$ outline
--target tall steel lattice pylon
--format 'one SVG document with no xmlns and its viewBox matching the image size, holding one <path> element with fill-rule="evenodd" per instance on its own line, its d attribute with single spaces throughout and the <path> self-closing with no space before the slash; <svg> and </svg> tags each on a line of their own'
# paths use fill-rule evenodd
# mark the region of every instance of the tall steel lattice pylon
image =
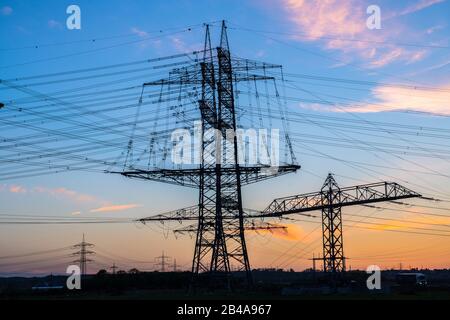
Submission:
<svg viewBox="0 0 450 320">
<path fill-rule="evenodd" d="M 329 173 L 321 190 L 322 207 L 322 226 L 323 248 L 323 266 L 324 272 L 338 272 L 345 271 L 345 259 L 343 249 L 342 217 L 341 212 L 341 191 L 332 174 Z"/>
<path fill-rule="evenodd" d="M 130 168 L 119 173 L 127 177 L 158 181 L 198 188 L 199 192 L 198 206 L 173 211 L 173 217 L 163 216 L 144 219 L 140 221 L 195 220 L 199 221 L 195 227 L 190 226 L 183 231 L 196 230 L 194 257 L 192 261 L 193 285 L 204 283 L 219 287 L 230 286 L 231 265 L 236 270 L 244 273 L 247 285 L 252 285 L 251 271 L 245 238 L 245 230 L 252 230 L 278 228 L 274 225 L 256 225 L 246 220 L 242 200 L 241 186 L 296 171 L 301 167 L 294 163 L 276 164 L 276 170 L 272 170 L 271 164 L 256 164 L 242 163 L 241 151 L 238 145 L 235 93 L 237 84 L 241 82 L 274 81 L 274 77 L 265 75 L 266 69 L 279 68 L 282 66 L 233 57 L 230 52 L 225 21 L 221 26 L 220 45 L 214 49 L 211 45 L 210 30 L 207 24 L 202 57 L 189 66 L 172 69 L 167 78 L 145 83 L 144 86 L 167 86 L 172 90 L 178 87 L 180 91 L 194 87 L 194 94 L 189 95 L 198 107 L 201 116 L 200 143 L 198 150 L 199 166 L 194 168 L 154 169 Z M 199 276 L 204 273 L 208 274 L 211 281 L 199 281 Z M 288 142 L 291 159 L 295 162 L 291 146 Z M 255 71 L 265 71 L 259 74 Z"/>
<path fill-rule="evenodd" d="M 202 65 L 202 99 L 200 103 L 204 123 L 202 136 L 204 137 L 205 130 L 216 129 L 221 136 L 216 136 L 209 140 L 203 138 L 200 184 L 199 220 L 192 271 L 196 276 L 200 271 L 221 272 L 227 276 L 230 272 L 230 257 L 238 265 L 238 270 L 244 270 L 247 274 L 247 280 L 251 283 L 250 267 L 245 240 L 240 175 L 240 167 L 238 161 L 236 134 L 226 147 L 227 159 L 233 159 L 222 164 L 222 155 L 218 146 L 219 138 L 227 136 L 227 129 L 236 132 L 236 117 L 233 92 L 233 78 L 230 53 L 225 24 L 223 24 L 221 34 L 220 45 L 217 49 L 217 76 L 212 53 L 208 26 L 206 32 L 204 58 Z M 216 150 L 215 157 L 211 157 L 209 153 L 212 147 Z M 211 252 L 211 260 L 207 261 L 203 258 Z M 215 100 L 215 92 L 217 92 L 217 107 Z M 229 216 L 233 219 L 222 219 Z"/>
</svg>

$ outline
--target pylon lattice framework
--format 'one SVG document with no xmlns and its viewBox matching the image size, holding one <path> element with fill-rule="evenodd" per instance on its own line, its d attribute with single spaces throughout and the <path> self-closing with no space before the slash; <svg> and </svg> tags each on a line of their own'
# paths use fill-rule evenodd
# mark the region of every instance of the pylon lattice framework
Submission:
<svg viewBox="0 0 450 320">
<path fill-rule="evenodd" d="M 229 138 L 229 131 L 236 132 L 237 121 L 234 92 L 236 83 L 243 81 L 273 80 L 274 78 L 265 75 L 265 69 L 280 68 L 280 66 L 231 57 L 225 23 L 223 21 L 219 47 L 212 49 L 211 44 L 209 26 L 207 26 L 202 61 L 187 67 L 178 68 L 171 71 L 168 78 L 145 83 L 144 86 L 167 85 L 201 85 L 201 96 L 197 102 L 200 111 L 202 123 L 201 134 L 201 162 L 199 168 L 189 169 L 171 169 L 150 170 L 138 169 L 124 170 L 121 174 L 127 177 L 159 181 L 199 187 L 198 220 L 194 255 L 192 263 L 192 269 L 194 284 L 200 273 L 205 272 L 215 276 L 224 276 L 229 284 L 230 260 L 234 263 L 236 270 L 245 272 L 247 283 L 252 284 L 251 273 L 244 233 L 246 226 L 242 200 L 241 188 L 242 184 L 255 182 L 298 170 L 300 166 L 296 165 L 288 136 L 285 137 L 288 142 L 292 164 L 281 165 L 273 172 L 267 172 L 268 165 L 240 165 L 236 133 Z M 264 75 L 248 74 L 252 70 L 264 70 Z M 227 142 L 225 148 L 221 149 L 221 137 Z M 212 129 L 216 130 L 218 135 L 207 134 Z M 269 229 L 270 225 L 266 224 L 263 228 Z M 221 161 L 224 158 L 232 161 Z"/>
<path fill-rule="evenodd" d="M 79 243 L 73 246 L 73 248 L 79 249 L 71 255 L 76 256 L 80 257 L 79 258 L 73 262 L 79 264 L 81 275 L 86 275 L 87 273 L 87 262 L 91 262 L 94 261 L 88 257 L 90 256 L 95 253 L 95 252 L 89 249 L 90 248 L 94 246 L 94 244 L 86 242 L 85 239 L 85 235 L 83 234 L 82 242 Z"/>
</svg>

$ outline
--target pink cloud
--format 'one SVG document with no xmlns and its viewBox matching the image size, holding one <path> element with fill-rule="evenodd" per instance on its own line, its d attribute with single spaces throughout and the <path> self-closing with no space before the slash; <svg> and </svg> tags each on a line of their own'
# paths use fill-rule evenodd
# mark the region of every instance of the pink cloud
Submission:
<svg viewBox="0 0 450 320">
<path fill-rule="evenodd" d="M 27 191 L 27 189 L 19 185 L 13 185 L 9 187 L 9 191 L 12 193 L 26 193 Z"/>
<path fill-rule="evenodd" d="M 328 36 L 331 34 L 345 36 L 352 36 L 363 32 L 366 27 L 363 15 L 364 12 L 358 4 L 354 1 L 339 1 L 335 0 L 319 1 L 288 0 L 285 2 L 287 11 L 289 12 L 293 21 L 306 33 L 307 39 L 314 40 L 324 36 Z"/>
<path fill-rule="evenodd" d="M 405 88 L 382 86 L 378 86 L 372 90 L 372 94 L 382 106 L 368 104 L 360 109 L 355 109 L 355 111 L 380 111 L 403 110 L 409 110 L 429 112 L 443 114 L 450 114 L 449 102 L 450 100 L 450 84 L 439 86 L 438 90 L 425 90 L 410 88 Z"/>
<path fill-rule="evenodd" d="M 371 66 L 376 67 L 381 67 L 386 65 L 392 62 L 400 57 L 404 51 L 402 48 L 395 48 L 395 49 L 381 56 L 376 60 L 374 60 L 371 62 Z"/>
<path fill-rule="evenodd" d="M 33 190 L 34 192 L 45 193 L 55 196 L 62 196 L 78 202 L 86 203 L 87 202 L 100 202 L 100 200 L 95 197 L 91 195 L 80 193 L 76 191 L 72 190 L 62 187 L 51 189 L 43 187 L 35 187 Z"/>
<path fill-rule="evenodd" d="M 412 63 L 423 60 L 424 58 L 428 53 L 426 50 L 420 50 L 422 51 L 418 51 L 411 54 L 408 62 L 406 63 Z"/>
<path fill-rule="evenodd" d="M 110 205 L 104 206 L 94 209 L 93 209 L 89 211 L 93 213 L 100 212 L 109 212 L 120 211 L 141 207 L 141 205 L 135 204 L 126 204 L 124 205 Z"/>
<path fill-rule="evenodd" d="M 331 0 L 320 1 L 314 0 L 284 0 L 284 8 L 288 18 L 295 24 L 298 34 L 293 39 L 301 41 L 313 41 L 323 43 L 325 49 L 339 51 L 341 55 L 340 60 L 348 62 L 357 59 L 367 62 L 367 68 L 379 68 L 395 62 L 411 63 L 419 61 L 427 55 L 424 50 L 404 48 L 395 44 L 400 36 L 404 36 L 408 29 L 397 23 L 391 22 L 388 32 L 381 30 L 369 30 L 366 25 L 367 16 L 366 11 L 367 4 L 360 1 L 350 0 L 345 1 Z M 382 17 L 388 14 L 383 8 Z"/>
<path fill-rule="evenodd" d="M 302 105 L 302 107 L 339 112 L 347 111 L 348 112 L 357 112 L 366 113 L 405 110 L 425 112 L 440 114 L 450 115 L 450 109 L 449 105 L 450 97 L 450 83 L 445 85 L 437 86 L 436 90 L 432 90 L 408 87 L 398 87 L 381 85 L 374 88 L 371 93 L 372 100 L 350 106 L 346 105 L 327 107 L 320 105 L 313 104 L 309 105 Z"/>
</svg>

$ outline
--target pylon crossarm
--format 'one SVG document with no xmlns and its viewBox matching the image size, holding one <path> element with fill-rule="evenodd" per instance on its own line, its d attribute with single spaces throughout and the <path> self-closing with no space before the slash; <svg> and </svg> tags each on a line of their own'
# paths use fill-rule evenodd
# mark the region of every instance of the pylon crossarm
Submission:
<svg viewBox="0 0 450 320">
<path fill-rule="evenodd" d="M 160 221 L 158 222 L 171 221 L 176 221 L 199 220 L 199 214 L 198 205 L 194 205 L 196 206 L 192 206 L 176 210 L 170 211 L 165 213 L 139 219 L 137 221 L 142 223 Z"/>
<path fill-rule="evenodd" d="M 199 218 L 199 210 L 198 205 L 194 205 L 188 207 L 166 212 L 164 213 L 135 220 L 137 222 L 145 223 L 150 222 L 166 222 L 175 221 L 179 222 L 188 221 L 197 221 Z M 244 218 L 245 219 L 249 218 L 247 223 L 249 227 L 254 215 L 258 215 L 260 213 L 256 210 L 252 209 L 245 209 Z M 235 219 L 238 217 L 230 215 L 227 215 L 223 217 L 224 220 L 231 219 Z"/>
<path fill-rule="evenodd" d="M 282 225 L 265 222 L 259 221 L 246 221 L 244 224 L 244 231 L 269 231 L 277 229 L 286 231 L 287 227 Z M 195 234 L 198 229 L 198 225 L 191 225 L 173 230 L 174 234 Z M 228 226 L 223 228 L 223 230 L 228 232 L 237 231 L 233 226 Z"/>
<path fill-rule="evenodd" d="M 159 169 L 149 170 L 137 169 L 118 172 L 109 172 L 120 174 L 126 177 L 130 178 L 157 181 L 172 184 L 195 188 L 199 188 L 201 172 L 204 174 L 211 174 L 215 172 L 215 168 L 206 168 L 202 169 L 198 168 L 192 169 Z M 282 165 L 273 167 L 262 165 L 256 166 L 241 166 L 237 169 L 235 167 L 222 168 L 222 173 L 223 175 L 236 173 L 238 169 L 241 177 L 241 183 L 244 185 L 257 182 L 296 171 L 300 169 L 300 165 Z"/>
<path fill-rule="evenodd" d="M 183 85 L 188 84 L 201 86 L 203 81 L 201 71 L 204 62 L 196 62 L 190 65 L 173 69 L 170 73 L 170 77 L 144 83 L 143 86 L 155 86 L 168 85 L 166 86 Z M 249 71 L 260 71 L 264 69 L 270 69 L 281 68 L 281 66 L 273 64 L 239 58 L 231 58 L 231 65 L 234 71 L 235 71 L 233 81 L 237 82 L 244 81 L 272 80 L 274 77 L 258 74 L 250 74 Z M 213 57 L 213 62 L 217 62 L 217 58 Z"/>
<path fill-rule="evenodd" d="M 129 170 L 121 172 L 111 172 L 113 173 L 117 173 L 129 178 L 149 180 L 190 187 L 198 188 L 199 182 L 199 169 L 180 169 L 178 170 L 164 169 L 146 170 L 137 169 L 133 170 Z"/>
<path fill-rule="evenodd" d="M 341 193 L 341 200 L 342 206 L 349 205 L 364 204 L 373 202 L 388 201 L 416 197 L 420 197 L 422 195 L 396 183 L 390 182 L 379 182 L 381 183 L 376 183 L 351 187 L 343 188 L 340 189 Z"/>
<path fill-rule="evenodd" d="M 249 59 L 241 58 L 234 56 L 232 58 L 232 62 L 233 70 L 236 71 L 251 71 L 256 70 L 260 71 L 266 69 L 277 69 L 282 68 L 282 66 L 277 64 L 273 64 Z"/>
<path fill-rule="evenodd" d="M 91 243 L 83 242 L 85 243 L 80 243 L 72 246 L 72 248 L 75 248 L 84 247 L 82 246 L 86 247 L 90 247 L 95 245 Z"/>
<path fill-rule="evenodd" d="M 85 251 L 80 251 L 72 253 L 71 256 L 77 256 L 81 254 L 81 253 L 90 254 L 95 254 L 95 252 L 93 251 L 87 250 L 83 250 Z"/>
<path fill-rule="evenodd" d="M 340 195 L 340 202 L 333 204 L 341 207 L 355 205 L 360 205 L 377 202 L 390 201 L 409 198 L 420 197 L 422 195 L 396 183 L 390 182 L 381 182 L 370 184 L 360 185 L 342 188 L 336 190 Z M 266 209 L 263 210 L 260 215 L 256 215 L 252 217 L 277 217 L 289 214 L 297 214 L 312 211 L 324 209 L 329 205 L 323 201 L 324 190 L 319 192 L 309 193 L 286 197 L 273 200 Z"/>
</svg>

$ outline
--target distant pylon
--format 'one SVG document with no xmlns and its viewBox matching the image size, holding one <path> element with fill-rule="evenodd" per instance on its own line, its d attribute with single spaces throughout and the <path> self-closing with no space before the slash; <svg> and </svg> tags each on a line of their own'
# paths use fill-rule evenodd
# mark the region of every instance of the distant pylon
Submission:
<svg viewBox="0 0 450 320">
<path fill-rule="evenodd" d="M 170 257 L 165 255 L 164 252 L 163 250 L 161 256 L 155 258 L 156 262 L 155 265 L 158 266 L 162 267 L 160 269 L 161 272 L 165 272 L 166 270 L 165 266 L 166 267 L 168 260 L 169 262 Z M 159 261 L 161 262 L 158 262 Z"/>
<path fill-rule="evenodd" d="M 83 232 L 83 237 L 81 242 L 73 246 L 73 248 L 80 249 L 72 254 L 72 255 L 77 256 L 80 258 L 72 262 L 77 263 L 79 263 L 81 275 L 86 275 L 87 273 L 87 262 L 89 262 L 94 261 L 88 258 L 91 255 L 96 253 L 86 248 L 92 247 L 94 246 L 93 244 L 85 242 L 85 236 Z"/>
<path fill-rule="evenodd" d="M 112 270 L 112 274 L 115 275 L 116 273 L 116 269 L 118 268 L 115 264 L 114 262 L 113 265 L 109 268 Z"/>
<path fill-rule="evenodd" d="M 312 266 L 312 270 L 313 272 L 317 271 L 316 265 L 316 261 L 323 261 L 323 257 L 320 257 L 320 255 L 317 257 L 316 258 L 314 253 L 313 252 L 313 257 L 310 259 L 308 260 L 311 260 L 313 265 Z"/>
<path fill-rule="evenodd" d="M 174 259 L 173 268 L 173 272 L 177 272 L 177 266 L 176 259 Z"/>
</svg>

